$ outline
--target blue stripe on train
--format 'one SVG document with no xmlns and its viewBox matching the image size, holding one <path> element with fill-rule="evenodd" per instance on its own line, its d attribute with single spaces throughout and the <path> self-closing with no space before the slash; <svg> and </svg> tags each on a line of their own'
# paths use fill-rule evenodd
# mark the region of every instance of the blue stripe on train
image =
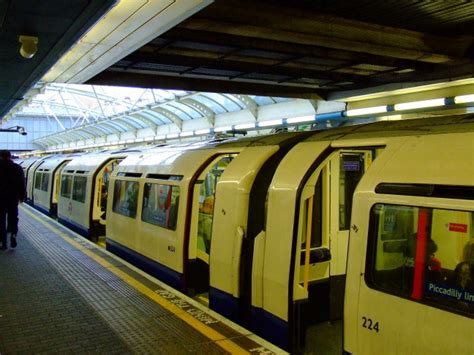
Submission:
<svg viewBox="0 0 474 355">
<path fill-rule="evenodd" d="M 263 308 L 252 307 L 252 324 L 244 324 L 241 322 L 238 303 L 238 299 L 234 297 L 230 294 L 220 290 L 211 287 L 209 293 L 209 305 L 211 309 L 221 314 L 227 318 L 248 328 L 255 333 L 283 349 L 288 351 L 289 347 L 289 331 L 287 322 L 262 309 Z"/>
<path fill-rule="evenodd" d="M 32 204 L 33 207 L 37 210 L 48 216 L 51 216 L 49 210 L 43 207 L 38 205 Z"/>
<path fill-rule="evenodd" d="M 122 245 L 107 238 L 106 241 L 106 249 L 114 254 L 136 266 L 147 273 L 148 273 L 179 291 L 184 292 L 184 288 L 183 275 L 161 264 L 138 253 Z"/>
<path fill-rule="evenodd" d="M 225 317 L 235 322 L 239 323 L 239 317 L 238 300 L 231 295 L 225 292 L 215 288 L 210 287 L 209 294 L 209 307 L 213 310 L 219 313 Z"/>
<path fill-rule="evenodd" d="M 87 238 L 88 238 L 89 234 L 88 228 L 87 230 L 86 227 L 80 225 L 68 219 L 59 217 L 58 219 L 60 223 L 66 226 L 74 231 L 79 234 Z"/>
</svg>

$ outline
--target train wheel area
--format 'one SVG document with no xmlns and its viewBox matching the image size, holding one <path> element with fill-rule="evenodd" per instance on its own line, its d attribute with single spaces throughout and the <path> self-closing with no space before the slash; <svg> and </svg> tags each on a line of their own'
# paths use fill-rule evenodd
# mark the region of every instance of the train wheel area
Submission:
<svg viewBox="0 0 474 355">
<path fill-rule="evenodd" d="M 27 206 L 20 207 L 20 229 L 17 248 L 3 251 L 0 257 L 0 353 L 31 353 L 73 351 L 77 353 L 87 352 L 142 353 L 211 353 L 216 354 L 281 353 L 285 352 L 216 314 L 194 301 L 145 274 L 71 231 Z"/>
</svg>

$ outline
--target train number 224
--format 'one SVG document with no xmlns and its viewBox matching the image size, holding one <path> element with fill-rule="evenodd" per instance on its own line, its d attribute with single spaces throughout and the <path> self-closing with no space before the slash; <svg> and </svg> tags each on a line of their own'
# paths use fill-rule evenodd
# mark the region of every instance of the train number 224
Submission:
<svg viewBox="0 0 474 355">
<path fill-rule="evenodd" d="M 379 322 L 375 322 L 371 319 L 364 316 L 362 318 L 362 326 L 372 331 L 376 331 L 378 334 L 379 330 Z"/>
</svg>

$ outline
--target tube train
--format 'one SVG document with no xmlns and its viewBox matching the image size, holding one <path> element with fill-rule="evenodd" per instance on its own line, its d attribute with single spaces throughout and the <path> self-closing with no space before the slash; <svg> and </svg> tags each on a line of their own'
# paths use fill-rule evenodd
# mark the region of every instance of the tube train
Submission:
<svg viewBox="0 0 474 355">
<path fill-rule="evenodd" d="M 22 164 L 28 177 L 29 203 L 92 239 L 105 233 L 107 249 L 190 296 L 206 295 L 210 308 L 291 352 L 319 350 L 305 340 L 314 325 L 343 319 L 343 351 L 356 354 L 393 353 L 474 353 L 472 337 L 474 304 L 474 115 L 374 123 L 320 131 L 278 134 L 258 137 L 160 146 L 141 149 L 24 160 Z"/>
</svg>

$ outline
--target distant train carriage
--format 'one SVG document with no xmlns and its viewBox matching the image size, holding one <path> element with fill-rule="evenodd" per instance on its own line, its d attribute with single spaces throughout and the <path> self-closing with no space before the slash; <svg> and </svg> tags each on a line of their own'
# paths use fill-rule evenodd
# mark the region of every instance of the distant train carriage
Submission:
<svg viewBox="0 0 474 355">
<path fill-rule="evenodd" d="M 43 160 L 40 165 L 36 166 L 34 173 L 34 178 L 32 186 L 33 193 L 32 206 L 48 215 L 55 217 L 57 212 L 57 206 L 59 191 L 59 178 L 62 168 L 73 158 L 69 155 L 57 155 Z"/>
<path fill-rule="evenodd" d="M 61 174 L 61 183 L 58 206 L 58 217 L 59 221 L 89 239 L 96 240 L 100 236 L 104 236 L 105 232 L 107 201 L 108 186 L 111 174 L 121 160 L 138 151 L 134 150 L 125 150 L 121 151 L 113 152 L 91 153 L 82 155 L 69 162 L 64 168 Z"/>
<path fill-rule="evenodd" d="M 48 159 L 55 157 L 55 155 L 46 156 L 37 158 L 33 158 L 32 161 L 29 161 L 30 164 L 26 165 L 22 165 L 25 173 L 25 178 L 27 179 L 26 188 L 26 202 L 31 205 L 33 205 L 33 201 L 34 197 L 33 194 L 35 177 L 35 173 L 36 169 Z"/>
</svg>

